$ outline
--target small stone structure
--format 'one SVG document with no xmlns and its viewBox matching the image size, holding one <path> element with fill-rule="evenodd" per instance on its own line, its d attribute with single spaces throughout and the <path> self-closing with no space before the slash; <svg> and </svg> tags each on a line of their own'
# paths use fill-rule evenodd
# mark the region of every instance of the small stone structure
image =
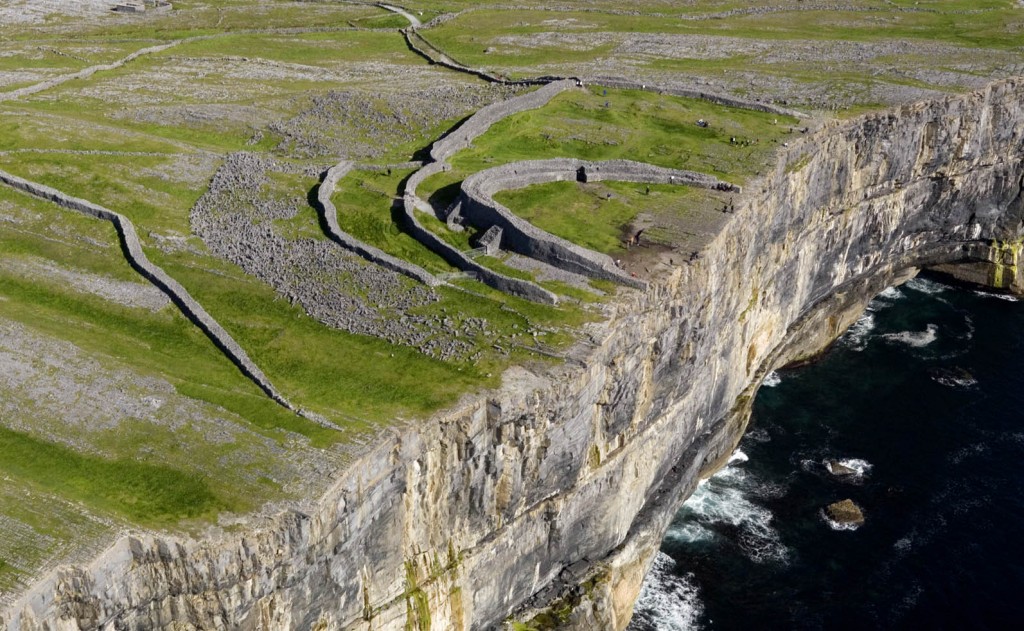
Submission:
<svg viewBox="0 0 1024 631">
<path fill-rule="evenodd" d="M 110 9 L 115 12 L 124 13 L 145 13 L 147 10 L 155 12 L 161 12 L 170 11 L 172 7 L 171 1 L 163 0 L 124 0 Z"/>
<path fill-rule="evenodd" d="M 496 225 L 492 225 L 476 239 L 476 243 L 477 247 L 482 248 L 485 255 L 492 256 L 496 255 L 499 251 L 503 232 L 502 228 Z"/>
<path fill-rule="evenodd" d="M 122 13 L 142 13 L 146 11 L 146 5 L 140 0 L 127 0 L 119 4 L 116 4 L 112 9 L 112 11 Z"/>
</svg>

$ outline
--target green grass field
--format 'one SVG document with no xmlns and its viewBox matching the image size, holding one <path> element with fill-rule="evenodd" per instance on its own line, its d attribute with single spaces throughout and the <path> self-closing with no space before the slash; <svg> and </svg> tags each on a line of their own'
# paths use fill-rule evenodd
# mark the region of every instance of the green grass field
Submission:
<svg viewBox="0 0 1024 631">
<path fill-rule="evenodd" d="M 495 198 L 515 213 L 542 229 L 590 249 L 615 256 L 625 252 L 624 239 L 629 237 L 627 228 L 640 212 L 684 217 L 692 200 L 703 192 L 688 187 L 612 182 L 581 184 L 574 182 L 552 182 L 499 193 Z"/>
</svg>

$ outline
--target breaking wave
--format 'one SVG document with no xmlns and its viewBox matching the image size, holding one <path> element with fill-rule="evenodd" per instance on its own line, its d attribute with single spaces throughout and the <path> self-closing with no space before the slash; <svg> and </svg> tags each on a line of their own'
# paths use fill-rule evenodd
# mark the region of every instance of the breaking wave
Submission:
<svg viewBox="0 0 1024 631">
<path fill-rule="evenodd" d="M 929 295 L 933 295 L 945 292 L 949 288 L 941 283 L 917 277 L 905 283 L 904 286 L 916 291 Z"/>
<path fill-rule="evenodd" d="M 857 530 L 860 526 L 860 524 L 854 523 L 838 522 L 830 518 L 827 514 L 823 508 L 819 513 L 821 519 L 827 523 L 833 531 L 852 531 Z"/>
<path fill-rule="evenodd" d="M 1007 294 L 1002 294 L 982 291 L 978 290 L 973 291 L 974 294 L 982 297 L 998 299 L 1010 302 L 1018 302 L 1019 298 L 1015 296 Z"/>
<path fill-rule="evenodd" d="M 655 557 L 651 570 L 646 579 L 635 606 L 633 618 L 627 631 L 685 631 L 698 629 L 698 620 L 703 610 L 694 576 L 691 572 L 681 576 L 675 573 L 676 562 L 669 555 L 659 551 Z"/>
<path fill-rule="evenodd" d="M 885 334 L 881 336 L 888 341 L 902 343 L 915 348 L 922 348 L 934 342 L 937 338 L 938 327 L 934 324 L 928 324 L 925 331 L 915 332 L 909 331 L 905 331 L 898 333 Z"/>
<path fill-rule="evenodd" d="M 776 484 L 765 487 L 738 465 L 748 461 L 747 455 L 738 449 L 729 460 L 729 464 L 709 479 L 707 483 L 700 485 L 683 506 L 681 523 L 675 528 L 677 537 L 691 536 L 702 533 L 695 529 L 683 530 L 694 523 L 710 533 L 723 526 L 734 528 L 738 531 L 737 540 L 741 549 L 748 558 L 757 563 L 784 563 L 788 561 L 789 551 L 772 525 L 773 516 L 770 510 L 750 500 L 749 497 L 777 497 L 786 490 Z"/>
<path fill-rule="evenodd" d="M 762 383 L 763 387 L 775 387 L 779 385 L 782 380 L 776 371 L 772 371 L 766 375 Z"/>
<path fill-rule="evenodd" d="M 977 380 L 971 373 L 964 369 L 956 367 L 952 368 L 937 367 L 928 369 L 931 379 L 944 386 L 952 388 L 970 388 L 978 384 Z"/>
<path fill-rule="evenodd" d="M 860 482 L 864 479 L 873 466 L 872 464 L 865 460 L 854 458 L 849 458 L 845 459 L 827 459 L 822 463 L 828 472 L 833 475 L 849 481 Z"/>
<path fill-rule="evenodd" d="M 872 313 L 867 312 L 858 319 L 843 336 L 842 340 L 849 349 L 856 351 L 863 351 L 867 346 L 869 336 L 875 327 L 875 317 Z"/>
<path fill-rule="evenodd" d="M 905 298 L 905 294 L 902 293 L 898 288 L 894 287 L 888 287 L 879 294 L 878 293 L 878 297 L 883 298 L 887 300 L 896 300 L 900 299 Z"/>
</svg>

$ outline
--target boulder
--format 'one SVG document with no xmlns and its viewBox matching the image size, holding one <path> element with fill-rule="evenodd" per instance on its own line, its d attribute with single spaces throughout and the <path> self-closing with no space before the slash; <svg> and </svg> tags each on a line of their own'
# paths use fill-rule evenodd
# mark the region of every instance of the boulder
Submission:
<svg viewBox="0 0 1024 631">
<path fill-rule="evenodd" d="M 840 477 L 856 475 L 858 472 L 854 469 L 843 464 L 839 461 L 835 459 L 825 459 L 824 464 L 829 473 L 835 476 Z"/>
<path fill-rule="evenodd" d="M 840 524 L 855 526 L 859 526 L 863 524 L 865 520 L 861 508 L 854 503 L 851 499 L 846 499 L 830 504 L 825 508 L 828 518 Z"/>
</svg>

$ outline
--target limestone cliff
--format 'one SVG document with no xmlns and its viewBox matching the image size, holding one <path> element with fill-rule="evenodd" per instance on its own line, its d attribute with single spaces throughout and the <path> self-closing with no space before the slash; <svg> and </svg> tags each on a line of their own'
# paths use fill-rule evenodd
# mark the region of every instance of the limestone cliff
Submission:
<svg viewBox="0 0 1024 631">
<path fill-rule="evenodd" d="M 972 93 L 828 125 L 782 151 L 776 169 L 748 187 L 728 225 L 698 259 L 682 266 L 660 265 L 647 291 L 624 291 L 607 323 L 592 328 L 569 362 L 542 375 L 510 370 L 500 391 L 467 400 L 455 409 L 399 431 L 354 465 L 309 512 L 287 511 L 257 530 L 198 543 L 127 538 L 88 567 L 63 570 L 40 582 L 3 616 L 7 628 L 481 629 L 499 625 L 509 617 L 571 627 L 623 629 L 642 579 L 671 516 L 702 474 L 716 467 L 742 433 L 750 399 L 767 370 L 821 349 L 855 318 L 875 292 L 926 265 L 966 264 L 967 276 L 1016 291 L 1024 286 L 1019 266 L 1024 202 L 1024 80 L 1012 80 Z"/>
</svg>

